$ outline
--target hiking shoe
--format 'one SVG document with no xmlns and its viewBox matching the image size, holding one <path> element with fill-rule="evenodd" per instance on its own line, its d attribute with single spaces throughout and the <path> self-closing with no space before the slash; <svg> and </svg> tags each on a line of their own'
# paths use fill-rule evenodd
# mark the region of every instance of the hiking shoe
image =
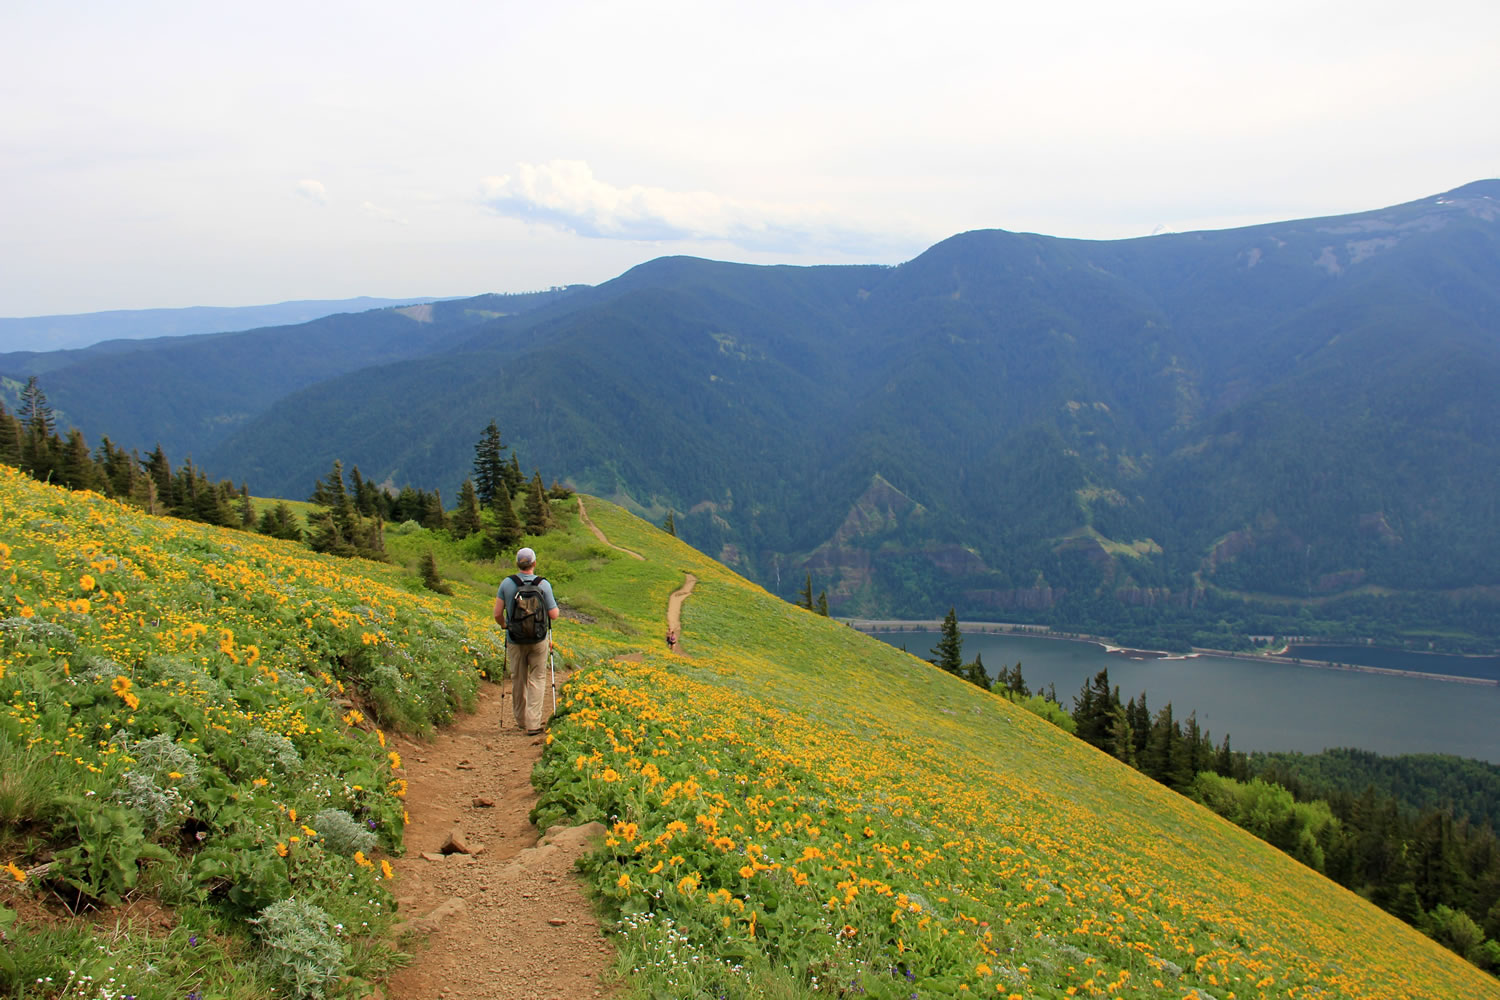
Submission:
<svg viewBox="0 0 1500 1000">
<path fill-rule="evenodd" d="M 543 733 L 543 729 L 533 729 L 525 731 L 527 736 L 538 736 Z"/>
</svg>

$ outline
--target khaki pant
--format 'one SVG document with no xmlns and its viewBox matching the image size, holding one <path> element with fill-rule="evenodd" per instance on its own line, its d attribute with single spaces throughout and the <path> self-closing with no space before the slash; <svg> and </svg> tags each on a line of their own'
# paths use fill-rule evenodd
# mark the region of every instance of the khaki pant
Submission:
<svg viewBox="0 0 1500 1000">
<path fill-rule="evenodd" d="M 542 729 L 547 685 L 550 636 L 533 645 L 519 645 L 508 641 L 506 647 L 507 666 L 512 676 L 512 692 L 514 719 L 519 728 L 530 731 Z"/>
</svg>

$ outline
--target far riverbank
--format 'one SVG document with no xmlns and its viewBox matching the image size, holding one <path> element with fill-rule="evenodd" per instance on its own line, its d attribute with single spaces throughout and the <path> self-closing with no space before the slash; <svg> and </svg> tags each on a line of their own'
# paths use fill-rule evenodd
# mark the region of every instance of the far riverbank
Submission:
<svg viewBox="0 0 1500 1000">
<path fill-rule="evenodd" d="M 1320 669 L 1412 678 L 1488 687 L 1500 687 L 1500 680 L 1433 671 L 1364 665 L 1337 661 L 1305 658 L 1270 652 L 1247 652 L 1194 647 L 1188 654 L 1116 646 L 1103 638 L 1086 634 L 1056 631 L 1045 625 L 1015 623 L 958 621 L 959 632 L 967 634 L 1010 634 L 1098 645 L 1108 654 L 1134 660 L 1175 659 L 1209 656 L 1263 663 L 1276 663 Z M 851 619 L 839 619 L 857 630 L 870 634 L 910 632 L 935 632 L 941 630 L 942 620 Z"/>
<path fill-rule="evenodd" d="M 1153 711 L 1171 703 L 1178 718 L 1194 715 L 1203 730 L 1213 733 L 1215 743 L 1232 734 L 1234 747 L 1243 750 L 1319 752 L 1332 747 L 1354 747 L 1382 754 L 1443 753 L 1500 763 L 1500 736 L 1493 721 L 1500 713 L 1500 686 L 1432 682 L 1432 673 L 1313 668 L 1293 657 L 1225 656 L 1203 652 L 1178 656 L 1109 654 L 1109 642 L 1034 629 L 1009 631 L 1002 624 L 983 622 L 964 629 L 963 659 L 981 658 L 991 675 L 1020 662 L 1031 691 L 1055 690 L 1065 705 L 1103 669 L 1122 698 L 1148 696 Z M 920 632 L 911 623 L 891 623 L 871 636 L 925 658 L 940 639 L 939 622 Z"/>
</svg>

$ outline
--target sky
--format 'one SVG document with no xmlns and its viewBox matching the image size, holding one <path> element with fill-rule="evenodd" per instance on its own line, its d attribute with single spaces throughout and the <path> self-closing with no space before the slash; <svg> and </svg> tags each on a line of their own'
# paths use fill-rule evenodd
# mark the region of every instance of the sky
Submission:
<svg viewBox="0 0 1500 1000">
<path fill-rule="evenodd" d="M 0 0 L 0 317 L 352 297 L 455 296 L 601 282 L 656 256 L 681 254 L 754 263 L 900 263 L 954 233 L 990 227 L 1088 239 L 1114 239 L 1360 211 L 1406 202 L 1500 173 L 1500 4 L 1490 0 L 1297 0 L 973 2 L 677 2 L 282 2 L 248 4 Z"/>
</svg>

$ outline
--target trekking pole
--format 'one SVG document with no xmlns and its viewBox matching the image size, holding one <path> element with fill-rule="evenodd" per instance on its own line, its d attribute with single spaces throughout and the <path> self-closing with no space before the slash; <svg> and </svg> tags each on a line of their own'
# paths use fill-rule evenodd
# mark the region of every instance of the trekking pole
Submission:
<svg viewBox="0 0 1500 1000">
<path fill-rule="evenodd" d="M 551 683 L 553 698 L 553 708 L 552 715 L 555 716 L 557 709 L 557 691 L 555 677 L 555 652 L 549 644 L 549 675 Z"/>
</svg>

